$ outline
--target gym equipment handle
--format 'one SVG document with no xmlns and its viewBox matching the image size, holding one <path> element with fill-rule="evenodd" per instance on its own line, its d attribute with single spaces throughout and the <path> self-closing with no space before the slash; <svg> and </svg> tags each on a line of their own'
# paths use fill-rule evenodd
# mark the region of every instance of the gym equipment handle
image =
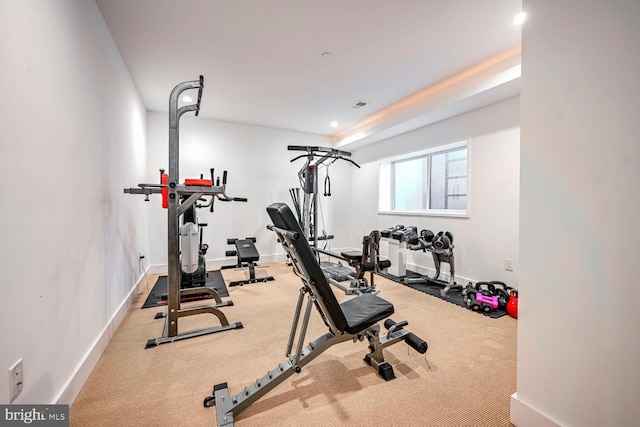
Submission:
<svg viewBox="0 0 640 427">
<path fill-rule="evenodd" d="M 203 75 L 199 75 L 199 86 L 197 100 L 195 115 L 195 117 L 199 115 L 201 100 L 202 95 L 204 86 L 203 80 L 204 81 Z"/>
<path fill-rule="evenodd" d="M 274 231 L 278 233 L 288 237 L 294 240 L 296 240 L 300 237 L 298 233 L 276 227 L 272 225 L 267 225 L 267 229 L 271 231 Z"/>
<path fill-rule="evenodd" d="M 288 145 L 287 148 L 290 151 L 304 151 L 310 153 L 316 152 L 338 154 L 344 156 L 351 156 L 351 153 L 349 152 L 327 147 L 315 146 L 306 146 L 292 145 Z"/>
<path fill-rule="evenodd" d="M 314 151 L 319 147 L 304 146 L 292 145 L 288 145 L 287 148 L 287 150 L 294 151 L 307 151 L 309 150 Z"/>
<path fill-rule="evenodd" d="M 240 202 L 246 202 L 249 200 L 246 198 L 235 197 L 234 196 L 233 201 Z"/>
<path fill-rule="evenodd" d="M 407 321 L 397 322 L 391 319 L 386 319 L 384 323 L 384 325 L 385 329 L 390 330 L 394 325 L 398 329 L 399 329 L 409 324 L 408 323 Z"/>
</svg>

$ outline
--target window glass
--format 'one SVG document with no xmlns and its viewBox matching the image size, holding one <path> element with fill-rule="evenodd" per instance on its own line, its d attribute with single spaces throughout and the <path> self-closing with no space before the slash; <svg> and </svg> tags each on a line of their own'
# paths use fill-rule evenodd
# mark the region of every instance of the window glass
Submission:
<svg viewBox="0 0 640 427">
<path fill-rule="evenodd" d="M 468 173 L 467 142 L 463 141 L 422 152 L 409 154 L 390 159 L 380 160 L 379 177 L 380 181 L 379 192 L 379 211 L 410 211 L 442 213 L 444 211 L 451 211 L 455 214 L 466 214 L 468 209 Z"/>
<path fill-rule="evenodd" d="M 424 192 L 423 171 L 423 159 L 415 159 L 397 162 L 394 163 L 394 209 L 403 210 L 409 210 L 422 209 L 423 205 L 422 201 Z"/>
</svg>

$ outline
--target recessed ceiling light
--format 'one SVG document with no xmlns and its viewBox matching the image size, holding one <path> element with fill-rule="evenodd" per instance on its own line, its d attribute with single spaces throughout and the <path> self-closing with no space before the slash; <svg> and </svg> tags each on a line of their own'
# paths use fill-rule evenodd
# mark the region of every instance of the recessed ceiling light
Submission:
<svg viewBox="0 0 640 427">
<path fill-rule="evenodd" d="M 187 95 L 186 95 L 182 98 L 183 100 L 183 101 L 188 103 L 193 101 L 191 97 Z"/>
<path fill-rule="evenodd" d="M 512 24 L 517 26 L 522 25 L 526 18 L 526 13 L 522 12 L 519 13 L 515 15 L 515 16 L 512 20 Z"/>
<path fill-rule="evenodd" d="M 326 58 L 331 57 L 331 53 L 327 51 L 326 51 L 322 53 L 322 57 Z"/>
<path fill-rule="evenodd" d="M 338 122 L 337 121 L 333 121 L 330 123 L 331 127 L 335 127 L 334 128 L 338 126 Z"/>
</svg>

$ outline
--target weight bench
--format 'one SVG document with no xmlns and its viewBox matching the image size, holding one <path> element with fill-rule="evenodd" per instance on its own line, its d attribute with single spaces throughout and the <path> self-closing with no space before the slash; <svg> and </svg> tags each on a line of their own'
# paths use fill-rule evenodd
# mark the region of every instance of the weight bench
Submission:
<svg viewBox="0 0 640 427">
<path fill-rule="evenodd" d="M 251 237 L 243 239 L 227 239 L 227 244 L 234 244 L 236 249 L 231 251 L 226 251 L 225 256 L 237 256 L 237 265 L 222 266 L 223 269 L 230 268 L 248 267 L 249 271 L 249 279 L 230 282 L 229 286 L 241 286 L 247 284 L 261 282 L 273 281 L 275 279 L 271 276 L 261 277 L 256 277 L 255 272 L 255 264 L 259 259 L 259 254 L 254 244 L 257 238 Z"/>
<path fill-rule="evenodd" d="M 302 368 L 333 345 L 347 341 L 366 341 L 369 351 L 364 358 L 365 362 L 376 369 L 379 375 L 387 381 L 395 378 L 392 366 L 384 360 L 383 348 L 403 340 L 422 355 L 427 351 L 427 343 L 412 333 L 404 329 L 408 322 L 396 322 L 387 318 L 395 312 L 392 304 L 374 294 L 367 293 L 356 296 L 341 304 L 337 300 L 327 279 L 320 268 L 316 257 L 290 208 L 285 203 L 274 203 L 266 209 L 273 223 L 267 227 L 276 233 L 292 263 L 294 273 L 302 280 L 293 321 L 286 350 L 286 359 L 239 393 L 231 396 L 226 382 L 213 387 L 213 395 L 204 399 L 204 407 L 216 406 L 217 423 L 219 427 L 233 426 L 235 417 L 249 406 L 295 373 L 300 373 Z M 312 307 L 317 309 L 329 331 L 303 347 Z M 378 322 L 385 319 L 384 325 L 388 330 L 386 334 L 381 334 Z M 307 300 L 299 332 L 298 326 L 305 296 Z M 293 350 L 296 331 L 298 335 L 294 353 Z"/>
</svg>

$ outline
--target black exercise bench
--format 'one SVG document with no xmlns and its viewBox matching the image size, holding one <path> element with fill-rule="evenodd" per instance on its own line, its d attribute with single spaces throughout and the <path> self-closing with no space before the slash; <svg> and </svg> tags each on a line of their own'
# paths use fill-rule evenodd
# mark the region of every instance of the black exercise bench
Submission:
<svg viewBox="0 0 640 427">
<path fill-rule="evenodd" d="M 256 241 L 256 237 L 248 237 L 244 239 L 239 239 L 233 238 L 227 239 L 227 244 L 231 245 L 235 245 L 236 250 L 226 251 L 225 256 L 237 256 L 237 263 L 234 265 L 222 266 L 223 269 L 232 268 L 238 268 L 247 267 L 249 270 L 249 278 L 244 280 L 234 281 L 229 284 L 229 286 L 241 286 L 247 284 L 261 282 L 265 282 L 274 280 L 273 276 L 260 277 L 256 277 L 255 272 L 255 267 L 260 256 L 254 244 Z"/>
<path fill-rule="evenodd" d="M 384 360 L 383 348 L 403 340 L 423 355 L 427 350 L 427 343 L 412 333 L 403 328 L 408 322 L 396 322 L 387 318 L 395 312 L 392 304 L 374 294 L 366 293 L 354 297 L 340 304 L 337 300 L 328 281 L 321 269 L 315 254 L 311 248 L 290 208 L 285 203 L 275 203 L 266 208 L 273 224 L 267 227 L 276 233 L 292 263 L 294 273 L 302 280 L 293 321 L 286 350 L 287 359 L 235 395 L 230 396 L 227 383 L 217 384 L 213 389 L 213 395 L 204 399 L 204 407 L 215 405 L 218 426 L 233 427 L 234 417 L 296 372 L 300 373 L 302 368 L 330 347 L 341 342 L 350 341 L 354 342 L 365 341 L 370 351 L 363 360 L 376 369 L 379 375 L 387 381 L 395 378 L 392 366 Z M 329 331 L 303 347 L 312 307 L 317 309 Z M 385 319 L 384 325 L 388 330 L 386 334 L 381 333 L 378 322 Z M 298 326 L 305 296 L 307 300 L 299 331 Z M 297 331 L 298 335 L 294 352 L 294 340 Z"/>
</svg>

